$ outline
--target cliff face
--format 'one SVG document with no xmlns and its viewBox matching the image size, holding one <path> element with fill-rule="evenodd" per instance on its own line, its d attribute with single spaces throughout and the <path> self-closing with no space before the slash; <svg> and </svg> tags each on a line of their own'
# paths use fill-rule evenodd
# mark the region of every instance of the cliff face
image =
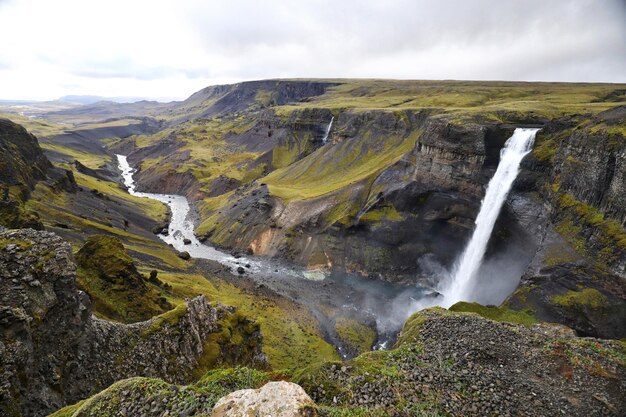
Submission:
<svg viewBox="0 0 626 417">
<path fill-rule="evenodd" d="M 414 83 L 416 90 L 388 82 L 318 87 L 304 83 L 290 86 L 298 92 L 277 101 L 270 100 L 281 91 L 280 83 L 261 82 L 204 89 L 179 107 L 179 111 L 195 109 L 190 117 L 194 129 L 183 127 L 135 152 L 137 162 L 145 157 L 161 159 L 138 175 L 140 183 L 157 192 L 163 184 L 167 191 L 183 192 L 198 204 L 201 221 L 196 231 L 217 246 L 232 250 L 283 258 L 311 268 L 333 269 L 402 282 L 434 284 L 443 271 L 451 268 L 471 234 L 484 189 L 498 165 L 500 151 L 516 125 L 541 127 L 533 153 L 525 158 L 511 194 L 499 218 L 488 248 L 486 261 L 495 265 L 490 275 L 505 274 L 511 292 L 523 274 L 522 296 L 510 300 L 516 308 L 533 307 L 543 319 L 565 322 L 583 334 L 617 338 L 624 333 L 619 326 L 613 332 L 607 316 L 623 312 L 625 257 L 624 144 L 626 111 L 623 105 L 597 114 L 578 114 L 583 107 L 568 107 L 579 100 L 560 89 L 554 99 L 562 103 L 563 112 L 544 107 L 544 101 L 536 101 L 536 110 L 521 102 L 512 107 L 500 101 L 486 104 L 498 95 L 493 89 L 480 105 L 460 111 L 430 84 Z M 591 312 L 584 289 L 599 291 L 602 309 Z M 506 86 L 503 97 L 508 97 L 517 86 Z M 597 92 L 595 103 L 601 103 L 607 92 Z M 322 140 L 331 119 L 332 124 L 326 144 Z M 518 90 L 522 97 L 535 91 Z M 564 296 L 556 305 L 551 297 Z"/>
<path fill-rule="evenodd" d="M 22 186 L 28 189 L 32 188 L 38 180 L 46 179 L 46 173 L 52 166 L 43 153 L 35 137 L 26 131 L 23 127 L 12 122 L 6 119 L 0 119 L 0 177 L 5 185 L 10 186 Z"/>
<path fill-rule="evenodd" d="M 616 338 L 623 338 L 626 334 L 624 318 L 626 314 L 626 288 L 624 283 L 626 262 L 626 233 L 624 226 L 626 203 L 624 199 L 626 163 L 626 107 L 622 106 L 583 120 L 559 120 L 548 124 L 528 164 L 543 173 L 537 185 L 547 212 L 541 236 L 542 242 L 522 280 L 522 284 L 507 302 L 516 308 L 533 308 L 540 319 L 567 324 L 582 335 Z"/>
<path fill-rule="evenodd" d="M 28 199 L 32 190 L 39 181 L 46 181 L 48 185 L 58 190 L 75 191 L 77 187 L 72 172 L 54 168 L 50 162 L 45 156 L 36 138 L 21 126 L 6 119 L 0 119 L 0 226 L 13 227 L 28 227 L 38 229 L 44 229 L 36 213 L 23 209 L 23 202 Z"/>
<path fill-rule="evenodd" d="M 412 282 L 416 279 L 432 279 L 419 261 L 423 256 L 434 256 L 437 261 L 447 266 L 451 265 L 469 233 L 478 209 L 483 187 L 497 165 L 499 150 L 513 129 L 505 125 L 460 124 L 431 111 L 413 112 L 390 112 L 386 111 L 348 112 L 340 113 L 333 124 L 328 145 L 319 144 L 307 153 L 293 152 L 293 162 L 263 178 L 240 188 L 216 209 L 209 211 L 199 229 L 217 245 L 266 256 L 281 256 L 311 267 L 338 267 L 367 275 Z M 508 237 L 516 241 L 529 239 L 509 217 L 503 217 L 500 227 L 512 230 Z M 328 115 L 321 111 L 309 111 L 308 116 L 329 119 Z M 526 262 L 531 254 L 526 252 L 522 260 Z"/>
<path fill-rule="evenodd" d="M 245 364 L 262 367 L 267 364 L 261 349 L 259 327 L 229 307 L 210 305 L 204 297 L 197 297 L 160 316 L 147 321 L 128 325 L 93 318 L 89 296 L 76 288 L 76 275 L 70 246 L 52 233 L 25 230 L 0 232 L 0 357 L 2 363 L 0 409 L 8 416 L 40 416 L 90 395 L 124 377 L 141 376 L 159 377 L 174 383 L 183 383 L 219 364 Z M 224 331 L 233 337 L 224 337 Z"/>
</svg>

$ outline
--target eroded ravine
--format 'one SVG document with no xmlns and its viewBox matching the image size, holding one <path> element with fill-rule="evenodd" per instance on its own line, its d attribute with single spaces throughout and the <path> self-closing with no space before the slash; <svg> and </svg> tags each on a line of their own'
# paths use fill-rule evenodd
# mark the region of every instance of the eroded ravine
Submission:
<svg viewBox="0 0 626 417">
<path fill-rule="evenodd" d="M 186 251 L 194 258 L 205 259 L 217 262 L 225 266 L 232 273 L 238 275 L 240 270 L 247 277 L 279 294 L 307 307 L 320 323 L 328 341 L 333 344 L 344 357 L 350 356 L 335 333 L 333 321 L 322 312 L 321 305 L 332 306 L 340 314 L 359 317 L 363 320 L 375 322 L 378 335 L 377 348 L 385 347 L 394 339 L 409 314 L 414 311 L 408 307 L 424 295 L 424 289 L 412 286 L 409 287 L 383 281 L 367 279 L 340 271 L 310 271 L 298 266 L 286 264 L 272 259 L 255 257 L 236 257 L 200 242 L 194 232 L 195 226 L 190 214 L 191 210 L 188 200 L 185 196 L 142 192 L 137 191 L 133 175 L 135 171 L 130 165 L 124 155 L 117 155 L 118 163 L 126 188 L 131 195 L 154 199 L 168 205 L 171 215 L 167 233 L 158 235 L 162 240 L 179 251 Z"/>
</svg>

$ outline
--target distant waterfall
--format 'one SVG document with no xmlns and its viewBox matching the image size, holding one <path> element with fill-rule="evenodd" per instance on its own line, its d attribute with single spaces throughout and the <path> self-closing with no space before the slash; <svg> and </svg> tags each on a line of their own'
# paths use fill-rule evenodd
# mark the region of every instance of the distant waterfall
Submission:
<svg viewBox="0 0 626 417">
<path fill-rule="evenodd" d="M 331 119 L 330 123 L 328 125 L 326 130 L 325 135 L 322 140 L 324 144 L 327 143 L 328 138 L 331 130 L 332 124 L 334 120 L 334 116 L 332 116 Z"/>
<path fill-rule="evenodd" d="M 505 144 L 501 152 L 500 162 L 494 176 L 490 181 L 476 221 L 476 227 L 471 238 L 460 259 L 455 266 L 450 279 L 444 283 L 440 291 L 444 297 L 443 307 L 448 307 L 459 301 L 471 301 L 467 298 L 471 295 L 472 284 L 483 260 L 491 234 L 499 214 L 513 183 L 519 172 L 519 167 L 523 157 L 531 151 L 536 134 L 539 129 L 533 129 L 517 128 Z"/>
</svg>

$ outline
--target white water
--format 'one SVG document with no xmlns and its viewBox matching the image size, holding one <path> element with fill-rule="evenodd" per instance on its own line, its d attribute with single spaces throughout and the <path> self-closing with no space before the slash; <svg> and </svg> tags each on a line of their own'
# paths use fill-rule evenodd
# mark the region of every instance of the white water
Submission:
<svg viewBox="0 0 626 417">
<path fill-rule="evenodd" d="M 334 116 L 332 116 L 331 119 L 330 123 L 328 125 L 326 130 L 325 135 L 322 140 L 324 142 L 322 143 L 327 143 L 328 138 L 331 130 L 332 124 L 334 120 Z"/>
<path fill-rule="evenodd" d="M 167 243 L 172 245 L 176 250 L 188 252 L 191 257 L 216 261 L 231 268 L 231 272 L 236 273 L 238 267 L 244 267 L 247 272 L 261 272 L 268 274 L 280 273 L 284 275 L 296 276 L 307 278 L 305 271 L 298 271 L 267 260 L 262 261 L 243 257 L 237 258 L 200 242 L 195 235 L 193 222 L 190 218 L 190 207 L 186 197 L 179 195 L 173 195 L 137 192 L 133 176 L 135 170 L 129 165 L 126 156 L 117 154 L 117 159 L 124 181 L 129 193 L 134 196 L 155 199 L 168 205 L 171 212 L 171 217 L 167 235 L 159 234 L 160 238 Z M 188 239 L 192 242 L 186 245 L 183 239 Z"/>
<path fill-rule="evenodd" d="M 522 160 L 531 150 L 538 129 L 517 128 L 505 144 L 501 152 L 500 162 L 494 176 L 490 181 L 476 221 L 476 227 L 471 238 L 460 259 L 457 263 L 449 279 L 444 281 L 439 290 L 443 295 L 442 306 L 446 308 L 459 301 L 470 301 L 474 280 L 483 260 L 491 234 L 499 214 L 513 183 L 519 172 L 519 167 Z"/>
</svg>

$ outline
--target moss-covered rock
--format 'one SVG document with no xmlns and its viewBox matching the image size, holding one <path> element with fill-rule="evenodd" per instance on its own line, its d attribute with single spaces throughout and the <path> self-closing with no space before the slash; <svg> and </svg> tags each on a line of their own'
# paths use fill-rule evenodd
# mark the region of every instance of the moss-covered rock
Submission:
<svg viewBox="0 0 626 417">
<path fill-rule="evenodd" d="M 176 308 L 150 320 L 131 324 L 117 323 L 93 317 L 89 297 L 77 288 L 75 267 L 70 246 L 54 234 L 26 229 L 8 231 L 0 229 L 0 293 L 2 297 L 0 308 L 0 416 L 43 415 L 65 404 L 85 398 L 121 379 L 139 375 L 162 379 L 171 383 L 189 383 L 212 367 L 244 365 L 265 368 L 268 362 L 262 351 L 261 336 L 258 326 L 235 309 L 218 304 L 213 305 L 203 296 L 187 299 Z"/>
<path fill-rule="evenodd" d="M 78 268 L 78 281 L 80 286 L 91 298 L 95 312 L 103 317 L 125 322 L 131 322 L 144 320 L 168 310 L 172 307 L 159 288 L 155 285 L 147 283 L 139 272 L 121 241 L 117 237 L 105 235 L 95 235 L 89 237 L 85 243 L 75 255 Z"/>
<path fill-rule="evenodd" d="M 560 323 L 572 328 L 581 336 L 587 336 L 618 339 L 626 337 L 626 303 L 623 298 L 624 285 L 623 278 L 598 269 L 583 262 L 576 263 L 560 263 L 540 269 L 537 273 L 525 276 L 520 286 L 506 301 L 506 306 L 520 312 L 531 310 L 538 320 Z"/>
<path fill-rule="evenodd" d="M 498 321 L 507 322 L 526 325 L 529 326 L 536 323 L 537 319 L 533 315 L 532 311 L 518 311 L 510 309 L 505 306 L 484 306 L 478 303 L 472 302 L 458 302 L 449 308 L 450 311 L 459 312 L 468 312 L 475 313 L 486 318 Z"/>
<path fill-rule="evenodd" d="M 167 383 L 159 379 L 137 377 L 119 381 L 103 391 L 85 400 L 64 408 L 54 413 L 49 417 L 115 417 L 123 414 L 130 415 L 140 415 L 144 410 L 148 409 L 152 415 L 161 415 L 166 412 L 169 416 L 192 415 L 210 415 L 214 405 L 222 397 L 233 391 L 244 389 L 258 388 L 270 380 L 270 374 L 248 368 L 229 368 L 221 370 L 210 371 L 204 375 L 196 382 L 187 386 L 180 386 Z"/>
</svg>

